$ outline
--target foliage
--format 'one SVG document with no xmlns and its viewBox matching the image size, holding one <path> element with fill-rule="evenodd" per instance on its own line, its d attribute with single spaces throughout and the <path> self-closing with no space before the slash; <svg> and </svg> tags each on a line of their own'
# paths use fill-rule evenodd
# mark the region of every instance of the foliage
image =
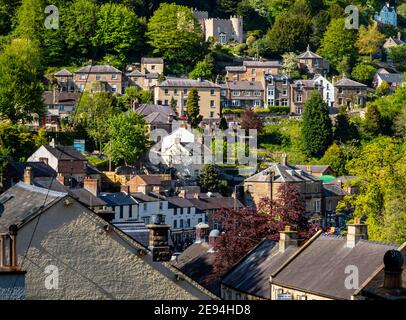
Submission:
<svg viewBox="0 0 406 320">
<path fill-rule="evenodd" d="M 340 146 L 339 146 L 335 143 L 333 143 L 327 150 L 323 156 L 320 160 L 319 163 L 323 165 L 330 165 L 330 166 L 338 177 L 346 174 L 346 170 L 345 168 L 347 160 L 343 151 Z"/>
<path fill-rule="evenodd" d="M 405 65 L 406 63 L 406 46 L 396 46 L 388 49 L 388 56 L 393 63 L 401 65 Z"/>
<path fill-rule="evenodd" d="M 152 92 L 148 90 L 144 90 L 134 86 L 130 86 L 125 89 L 124 95 L 117 98 L 119 101 L 124 107 L 123 109 L 130 110 L 128 109 L 132 109 L 135 107 L 139 104 L 144 104 L 153 103 L 153 97 Z"/>
<path fill-rule="evenodd" d="M 332 141 L 332 126 L 329 114 L 328 107 L 318 92 L 314 92 L 305 104 L 304 108 L 303 121 L 302 134 L 304 146 L 304 152 L 309 156 L 320 158 L 328 148 Z"/>
<path fill-rule="evenodd" d="M 218 191 L 219 187 L 220 175 L 218 169 L 215 165 L 209 164 L 205 164 L 207 165 L 204 165 L 197 179 L 198 184 L 204 192 L 209 192 Z"/>
<path fill-rule="evenodd" d="M 295 71 L 297 71 L 298 67 L 298 59 L 296 54 L 292 52 L 288 52 L 290 53 L 284 53 L 282 56 L 283 61 L 282 64 L 282 73 L 289 76 Z"/>
<path fill-rule="evenodd" d="M 0 117 L 9 120 L 13 123 L 20 121 L 28 121 L 32 120 L 32 113 L 40 116 L 45 112 L 42 97 L 43 86 L 39 80 L 40 58 L 39 48 L 32 41 L 25 39 L 13 39 L 10 44 L 6 46 L 0 56 Z"/>
<path fill-rule="evenodd" d="M 374 77 L 377 71 L 377 69 L 373 66 L 369 64 L 365 63 L 361 63 L 356 65 L 352 71 L 352 77 L 357 81 L 368 84 L 371 84 Z"/>
<path fill-rule="evenodd" d="M 381 115 L 375 103 L 369 103 L 367 106 L 367 110 L 365 116 L 365 131 L 369 134 L 373 136 L 378 136 L 381 132 L 382 134 L 382 122 Z"/>
<path fill-rule="evenodd" d="M 272 106 L 268 107 L 270 113 L 275 114 L 288 114 L 290 111 L 290 107 L 280 106 Z"/>
<path fill-rule="evenodd" d="M 255 111 L 252 110 L 252 109 L 248 109 L 242 114 L 241 119 L 241 128 L 246 130 L 250 129 L 254 129 L 258 131 L 259 132 L 261 132 L 263 125 L 262 121 L 258 116 Z"/>
<path fill-rule="evenodd" d="M 186 106 L 186 113 L 188 117 L 188 122 L 191 124 L 192 128 L 197 128 L 200 123 L 202 119 L 202 115 L 201 117 L 200 112 L 199 102 L 200 98 L 198 92 L 196 88 L 192 88 L 189 92 L 187 101 Z"/>
<path fill-rule="evenodd" d="M 120 113 L 111 117 L 108 122 L 108 133 L 110 141 L 105 146 L 106 153 L 110 156 L 113 163 L 117 164 L 124 160 L 126 165 L 133 165 L 148 148 L 149 144 L 146 133 L 145 124 L 143 117 L 132 111 L 127 112 L 129 113 Z"/>
<path fill-rule="evenodd" d="M 360 54 L 368 55 L 372 60 L 372 55 L 375 54 L 383 43 L 385 36 L 381 33 L 379 31 L 378 27 L 378 23 L 375 21 L 367 27 L 361 25 L 358 32 L 358 38 L 356 43 L 356 47 L 358 48 Z"/>
<path fill-rule="evenodd" d="M 209 54 L 204 59 L 204 60 L 198 62 L 193 70 L 189 74 L 189 78 L 192 79 L 213 80 L 213 76 L 214 62 L 213 56 Z"/>
<path fill-rule="evenodd" d="M 350 123 L 347 112 L 345 107 L 344 106 L 339 109 L 339 112 L 335 119 L 334 128 L 334 140 L 337 142 L 341 143 L 345 143 L 352 140 L 357 140 L 359 139 L 359 135 L 358 130 L 355 124 L 354 123 Z"/>
</svg>

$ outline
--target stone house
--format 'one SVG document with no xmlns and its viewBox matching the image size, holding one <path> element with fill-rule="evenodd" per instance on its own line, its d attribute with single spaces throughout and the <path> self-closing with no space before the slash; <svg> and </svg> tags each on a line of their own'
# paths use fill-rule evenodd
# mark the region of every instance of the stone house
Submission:
<svg viewBox="0 0 406 320">
<path fill-rule="evenodd" d="M 0 220 L 0 230 L 2 234 L 9 232 L 10 225 L 14 225 L 17 241 L 15 251 L 19 261 L 24 260 L 26 291 L 26 299 L 66 300 L 129 299 L 163 300 L 182 299 L 218 299 L 214 295 L 183 273 L 166 262 L 170 258 L 167 237 L 165 233 L 167 226 L 162 224 L 153 224 L 149 226 L 151 236 L 148 248 L 132 238 L 93 212 L 65 193 L 59 193 L 45 189 L 19 183 L 2 195 L 3 210 Z M 163 230 L 162 247 L 157 246 L 156 241 L 159 228 Z"/>
<path fill-rule="evenodd" d="M 89 65 L 75 71 L 74 75 L 73 80 L 77 89 L 81 92 L 85 90 L 92 92 L 109 92 L 121 94 L 124 93 L 125 87 L 125 82 L 123 78 L 123 73 L 116 68 L 110 65 L 95 65 L 91 66 Z"/>
<path fill-rule="evenodd" d="M 162 129 L 169 133 L 171 133 L 174 119 L 177 119 L 177 116 L 170 106 L 157 105 L 153 104 L 141 104 L 136 107 L 135 111 L 139 114 L 143 116 L 148 126 L 148 131 L 150 132 L 156 129 Z"/>
<path fill-rule="evenodd" d="M 242 81 L 230 81 L 222 85 L 222 90 L 226 90 L 226 97 L 222 96 L 222 106 L 225 107 L 242 108 L 247 109 L 251 108 L 256 109 L 264 107 L 264 89 L 261 82 Z"/>
<path fill-rule="evenodd" d="M 309 46 L 308 45 L 306 52 L 303 53 L 298 56 L 299 66 L 298 64 L 299 69 L 307 73 L 315 75 L 315 74 L 319 74 L 324 75 L 324 74 L 329 72 L 330 65 L 328 61 L 323 59 L 322 57 L 311 51 Z"/>
<path fill-rule="evenodd" d="M 319 83 L 314 80 L 295 80 L 290 86 L 290 110 L 292 114 L 301 115 L 304 111 L 304 106 L 308 99 L 309 100 L 315 90 L 317 92 L 323 97 L 323 87 Z"/>
<path fill-rule="evenodd" d="M 62 69 L 54 74 L 54 76 L 58 85 L 59 91 L 64 92 L 73 92 L 77 91 L 77 88 L 74 81 L 74 74 L 66 69 Z"/>
<path fill-rule="evenodd" d="M 158 85 L 160 76 L 164 74 L 164 62 L 162 58 L 144 57 L 141 59 L 141 63 L 138 68 L 133 66 L 128 67 L 126 75 L 127 82 L 127 86 L 135 86 L 144 90 L 151 90 L 154 86 Z"/>
<path fill-rule="evenodd" d="M 389 84 L 389 89 L 391 92 L 395 91 L 397 87 L 403 86 L 406 82 L 404 74 L 400 73 L 390 73 L 385 70 L 381 72 L 379 72 L 374 76 L 373 85 L 375 89 L 379 87 L 384 81 Z"/>
<path fill-rule="evenodd" d="M 212 82 L 205 80 L 193 80 L 177 78 L 167 78 L 166 80 L 158 84 L 154 89 L 154 103 L 160 105 L 170 106 L 172 99 L 175 101 L 178 115 L 181 116 L 185 114 L 188 95 L 192 88 L 196 88 L 198 92 L 200 100 L 199 101 L 200 113 L 204 120 L 218 120 L 220 117 L 220 86 Z"/>
<path fill-rule="evenodd" d="M 266 82 L 266 106 L 290 106 L 290 77 L 286 75 L 277 75 L 269 74 L 265 76 Z"/>
<path fill-rule="evenodd" d="M 226 81 L 243 81 L 260 82 L 265 89 L 265 76 L 269 74 L 277 75 L 282 67 L 280 61 L 262 60 L 258 61 L 254 60 L 244 60 L 242 66 L 226 66 Z"/>
<path fill-rule="evenodd" d="M 368 93 L 367 89 L 367 85 L 363 84 L 347 78 L 344 76 L 342 79 L 334 83 L 335 91 L 335 106 L 339 107 L 342 106 L 346 106 L 347 109 L 351 111 L 359 107 L 365 107 L 366 103 L 367 93 Z"/>
<path fill-rule="evenodd" d="M 126 186 L 128 186 L 131 193 L 137 192 L 141 192 L 147 194 L 151 192 L 155 192 L 158 193 L 162 191 L 168 191 L 172 189 L 172 179 L 170 174 L 156 174 L 148 175 L 145 174 L 141 175 L 137 175 L 131 179 L 127 182 Z"/>
<path fill-rule="evenodd" d="M 374 16 L 374 18 L 378 23 L 383 24 L 390 25 L 396 27 L 397 27 L 398 22 L 397 21 L 397 15 L 395 7 L 391 6 L 389 2 L 387 2 L 382 8 L 380 12 L 376 12 Z"/>
</svg>

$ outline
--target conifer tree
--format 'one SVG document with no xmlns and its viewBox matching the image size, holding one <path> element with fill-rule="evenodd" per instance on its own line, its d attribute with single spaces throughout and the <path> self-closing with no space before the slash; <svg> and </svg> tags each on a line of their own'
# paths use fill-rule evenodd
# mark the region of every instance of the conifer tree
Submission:
<svg viewBox="0 0 406 320">
<path fill-rule="evenodd" d="M 186 111 L 188 118 L 188 122 L 191 124 L 192 128 L 197 128 L 202 119 L 202 115 L 201 117 L 200 112 L 199 102 L 200 98 L 198 92 L 196 88 L 192 88 L 189 93 L 187 102 L 186 107 Z"/>
</svg>

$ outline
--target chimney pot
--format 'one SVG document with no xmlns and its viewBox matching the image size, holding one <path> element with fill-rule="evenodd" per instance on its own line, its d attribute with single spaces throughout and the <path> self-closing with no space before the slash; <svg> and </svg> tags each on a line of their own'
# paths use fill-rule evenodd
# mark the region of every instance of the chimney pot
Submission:
<svg viewBox="0 0 406 320">
<path fill-rule="evenodd" d="M 283 153 L 281 157 L 281 164 L 283 165 L 287 165 L 287 154 L 285 153 Z"/>
<path fill-rule="evenodd" d="M 397 250 L 390 250 L 385 253 L 384 258 L 384 266 L 385 264 L 384 273 L 384 289 L 402 289 L 402 273 L 404 260 L 401 252 Z"/>
</svg>

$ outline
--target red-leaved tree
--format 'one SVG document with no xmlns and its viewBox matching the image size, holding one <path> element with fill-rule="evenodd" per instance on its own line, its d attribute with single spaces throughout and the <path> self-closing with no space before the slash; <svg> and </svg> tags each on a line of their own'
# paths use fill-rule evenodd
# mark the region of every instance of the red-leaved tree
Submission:
<svg viewBox="0 0 406 320">
<path fill-rule="evenodd" d="M 279 240 L 279 231 L 283 230 L 286 226 L 290 226 L 297 231 L 301 239 L 307 239 L 315 233 L 319 226 L 309 224 L 305 214 L 305 205 L 304 201 L 296 187 L 292 184 L 283 184 L 279 189 L 277 201 L 272 201 L 268 198 L 263 198 L 258 205 L 259 211 L 246 208 L 236 209 L 222 209 L 218 211 L 213 215 L 213 219 L 221 224 L 222 231 L 215 245 L 216 254 L 213 267 L 215 275 L 219 277 L 223 276 L 226 272 L 264 238 L 275 240 Z"/>
<path fill-rule="evenodd" d="M 259 117 L 256 112 L 251 109 L 248 109 L 242 114 L 241 119 L 241 128 L 246 130 L 251 129 L 255 129 L 259 132 L 263 129 L 263 125 L 262 121 Z"/>
</svg>

